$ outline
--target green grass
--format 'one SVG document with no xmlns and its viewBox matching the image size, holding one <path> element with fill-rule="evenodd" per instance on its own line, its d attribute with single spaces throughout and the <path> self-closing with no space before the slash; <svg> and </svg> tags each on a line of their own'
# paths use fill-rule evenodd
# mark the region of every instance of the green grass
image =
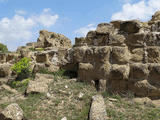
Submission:
<svg viewBox="0 0 160 120">
<path fill-rule="evenodd" d="M 105 97 L 106 105 L 107 106 L 106 109 L 108 116 L 110 119 L 108 120 L 160 120 L 160 109 L 151 104 L 148 104 L 144 105 L 136 103 L 132 101 L 133 95 L 132 96 L 129 92 L 129 95 L 124 97 L 125 96 L 123 96 L 116 94 L 109 95 L 106 91 L 103 95 Z M 111 106 L 107 104 L 110 103 L 109 98 L 113 98 L 118 100 L 114 102 L 113 101 Z"/>
<path fill-rule="evenodd" d="M 49 74 L 54 76 L 54 80 L 58 79 L 57 78 L 57 77 L 61 77 L 65 79 L 68 78 L 69 78 L 69 77 L 65 75 L 65 73 L 66 71 L 62 69 L 59 70 L 55 72 L 51 72 L 46 69 L 42 69 L 38 71 L 38 73 L 45 74 Z"/>
<path fill-rule="evenodd" d="M 38 51 L 44 51 L 44 48 L 32 48 L 34 47 L 28 49 L 33 52 Z"/>
<path fill-rule="evenodd" d="M 28 119 L 36 119 L 37 115 L 36 117 L 36 114 L 33 113 L 40 110 L 37 109 L 42 100 L 45 98 L 44 94 L 30 94 L 27 98 L 27 99 L 22 101 L 22 100 L 17 101 L 17 102 L 22 109 L 23 109 L 24 113 L 24 117 Z"/>
<path fill-rule="evenodd" d="M 107 115 L 109 118 L 109 120 L 160 120 L 160 108 L 156 107 L 152 104 L 148 104 L 144 105 L 133 102 L 132 99 L 134 96 L 131 92 L 127 92 L 127 94 L 121 94 L 123 95 L 115 94 L 110 94 L 107 92 L 97 92 L 95 87 L 91 85 L 85 83 L 77 82 L 73 80 L 69 79 L 64 79 L 62 73 L 61 75 L 61 72 L 56 75 L 52 73 L 50 73 L 54 75 L 54 81 L 50 84 L 49 85 L 49 93 L 51 94 L 51 98 L 47 98 L 46 94 L 28 94 L 27 99 L 14 101 L 14 102 L 18 103 L 21 108 L 23 109 L 25 118 L 31 120 L 60 120 L 64 117 L 67 117 L 68 120 L 87 120 L 90 108 L 92 96 L 98 94 L 102 94 L 105 100 Z M 19 87 L 15 89 L 19 92 L 19 93 L 24 94 L 24 90 L 25 92 L 27 86 Z M 0 91 L 0 96 L 9 96 L 12 94 L 7 91 Z M 0 109 L 4 109 L 6 106 L 10 104 L 10 103 L 5 102 L 2 104 L 0 104 Z M 78 96 L 80 92 L 84 94 L 84 96 L 80 99 Z M 116 99 L 116 101 L 111 101 L 110 98 Z"/>
<path fill-rule="evenodd" d="M 13 94 L 11 92 L 4 89 L 5 90 L 0 90 L 0 98 L 11 95 Z"/>
</svg>

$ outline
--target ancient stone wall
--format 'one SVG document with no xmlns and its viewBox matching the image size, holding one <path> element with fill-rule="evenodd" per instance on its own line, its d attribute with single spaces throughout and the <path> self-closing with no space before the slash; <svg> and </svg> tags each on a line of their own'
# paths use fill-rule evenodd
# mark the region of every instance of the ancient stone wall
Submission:
<svg viewBox="0 0 160 120">
<path fill-rule="evenodd" d="M 16 53 L 0 53 L 0 77 L 8 77 L 11 73 L 10 67 L 19 59 L 23 57 L 30 57 L 32 60 L 32 68 L 34 73 L 41 69 L 47 69 L 53 72 L 60 68 L 64 68 L 67 70 L 76 71 L 78 74 L 78 81 L 88 82 L 94 84 L 97 88 L 97 89 L 120 93 L 123 92 L 130 91 L 134 92 L 138 96 L 146 96 L 155 99 L 160 98 L 160 10 L 153 15 L 151 20 L 147 22 L 142 22 L 137 20 L 123 21 L 118 20 L 107 23 L 102 23 L 98 25 L 96 30 L 88 32 L 87 37 L 75 38 L 75 44 L 72 48 L 71 42 L 68 38 L 63 35 L 51 32 L 46 31 L 44 30 L 40 31 L 40 35 L 37 41 L 33 43 L 29 43 L 25 46 L 19 47 Z"/>
<path fill-rule="evenodd" d="M 11 75 L 11 71 L 10 69 L 13 64 L 19 61 L 21 58 L 26 57 L 31 58 L 32 62 L 31 63 L 31 68 L 33 71 L 33 73 L 35 73 L 41 70 L 47 70 L 51 72 L 54 72 L 58 70 L 65 60 L 63 60 L 65 55 L 66 54 L 68 49 L 72 47 L 71 42 L 68 38 L 61 34 L 58 34 L 53 32 L 49 32 L 45 30 L 41 30 L 40 33 L 39 37 L 37 40 L 37 42 L 27 43 L 26 46 L 22 46 L 18 47 L 17 51 L 15 52 L 4 53 L 0 53 L 0 78 L 3 77 L 7 77 Z"/>
<path fill-rule="evenodd" d="M 96 30 L 88 32 L 85 38 L 76 38 L 74 47 L 68 51 L 68 55 L 65 58 L 69 60 L 67 66 L 73 66 L 68 68 L 75 69 L 78 73 L 78 80 L 93 83 L 97 86 L 98 89 L 107 90 L 120 93 L 123 92 L 130 91 L 134 92 L 137 96 L 146 96 L 155 99 L 160 97 L 160 22 L 159 15 L 160 17 L 160 12 L 157 12 L 153 17 L 151 21 L 147 22 L 141 22 L 137 20 L 125 21 L 113 21 L 110 23 L 102 23 L 98 25 Z"/>
</svg>

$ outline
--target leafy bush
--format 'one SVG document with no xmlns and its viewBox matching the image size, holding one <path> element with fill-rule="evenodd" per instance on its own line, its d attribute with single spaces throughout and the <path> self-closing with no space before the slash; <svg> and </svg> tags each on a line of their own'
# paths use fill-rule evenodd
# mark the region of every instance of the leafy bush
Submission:
<svg viewBox="0 0 160 120">
<path fill-rule="evenodd" d="M 33 48 L 29 48 L 29 50 L 34 52 L 35 51 L 44 51 L 44 48 L 35 48 L 31 47 Z"/>
<path fill-rule="evenodd" d="M 24 79 L 29 77 L 31 73 L 30 65 L 30 61 L 32 61 L 28 58 L 25 57 L 23 58 L 18 62 L 13 65 L 11 69 L 12 69 L 13 72 L 17 75 L 17 79 L 20 80 Z"/>
<path fill-rule="evenodd" d="M 12 81 L 10 84 L 11 87 L 14 88 L 27 86 L 30 80 L 30 78 L 26 78 L 28 79 L 24 79 L 23 81 Z"/>
<path fill-rule="evenodd" d="M 0 43 L 0 51 L 5 52 L 9 51 L 8 50 L 7 46 L 5 45 Z"/>
<path fill-rule="evenodd" d="M 44 51 L 44 48 L 35 48 L 36 51 Z"/>
<path fill-rule="evenodd" d="M 35 51 L 35 48 L 29 48 L 30 51 Z"/>
</svg>

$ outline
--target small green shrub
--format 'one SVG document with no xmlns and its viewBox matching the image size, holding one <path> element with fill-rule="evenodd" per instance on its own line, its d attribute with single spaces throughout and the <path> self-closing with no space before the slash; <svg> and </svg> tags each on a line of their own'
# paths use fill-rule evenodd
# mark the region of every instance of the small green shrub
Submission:
<svg viewBox="0 0 160 120">
<path fill-rule="evenodd" d="M 28 58 L 25 57 L 23 58 L 18 62 L 13 65 L 11 69 L 17 76 L 18 81 L 19 80 L 22 80 L 28 78 L 30 75 L 31 74 L 30 63 L 31 60 Z"/>
<path fill-rule="evenodd" d="M 29 50 L 34 52 L 35 51 L 44 51 L 44 48 L 35 48 L 31 47 L 33 48 L 29 48 Z"/>
<path fill-rule="evenodd" d="M 29 48 L 30 51 L 35 51 L 35 48 Z"/>
<path fill-rule="evenodd" d="M 4 52 L 8 52 L 8 50 L 7 46 L 1 43 L 0 44 L 0 51 Z"/>
<path fill-rule="evenodd" d="M 30 78 L 26 78 L 28 79 L 24 79 L 23 81 L 12 81 L 10 84 L 11 87 L 14 88 L 27 86 L 30 80 Z"/>
<path fill-rule="evenodd" d="M 44 48 L 35 48 L 35 51 L 44 51 Z"/>
</svg>

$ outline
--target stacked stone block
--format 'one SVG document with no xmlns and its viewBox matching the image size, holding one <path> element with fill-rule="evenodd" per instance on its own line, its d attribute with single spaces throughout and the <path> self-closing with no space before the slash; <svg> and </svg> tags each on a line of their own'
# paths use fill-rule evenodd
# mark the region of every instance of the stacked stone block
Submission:
<svg viewBox="0 0 160 120">
<path fill-rule="evenodd" d="M 78 72 L 78 77 L 79 81 L 94 83 L 99 89 L 107 90 L 112 92 L 123 93 L 121 92 L 131 91 L 135 93 L 135 95 L 144 97 L 145 96 L 155 99 L 160 98 L 160 21 L 156 19 L 156 21 L 152 20 L 146 23 L 137 20 L 123 21 L 112 21 L 110 24 L 106 23 L 102 23 L 98 25 L 96 31 L 91 31 L 84 37 L 75 39 L 75 44 L 73 48 L 68 52 L 69 64 L 74 65 Z M 152 17 L 155 19 L 155 15 Z"/>
</svg>

